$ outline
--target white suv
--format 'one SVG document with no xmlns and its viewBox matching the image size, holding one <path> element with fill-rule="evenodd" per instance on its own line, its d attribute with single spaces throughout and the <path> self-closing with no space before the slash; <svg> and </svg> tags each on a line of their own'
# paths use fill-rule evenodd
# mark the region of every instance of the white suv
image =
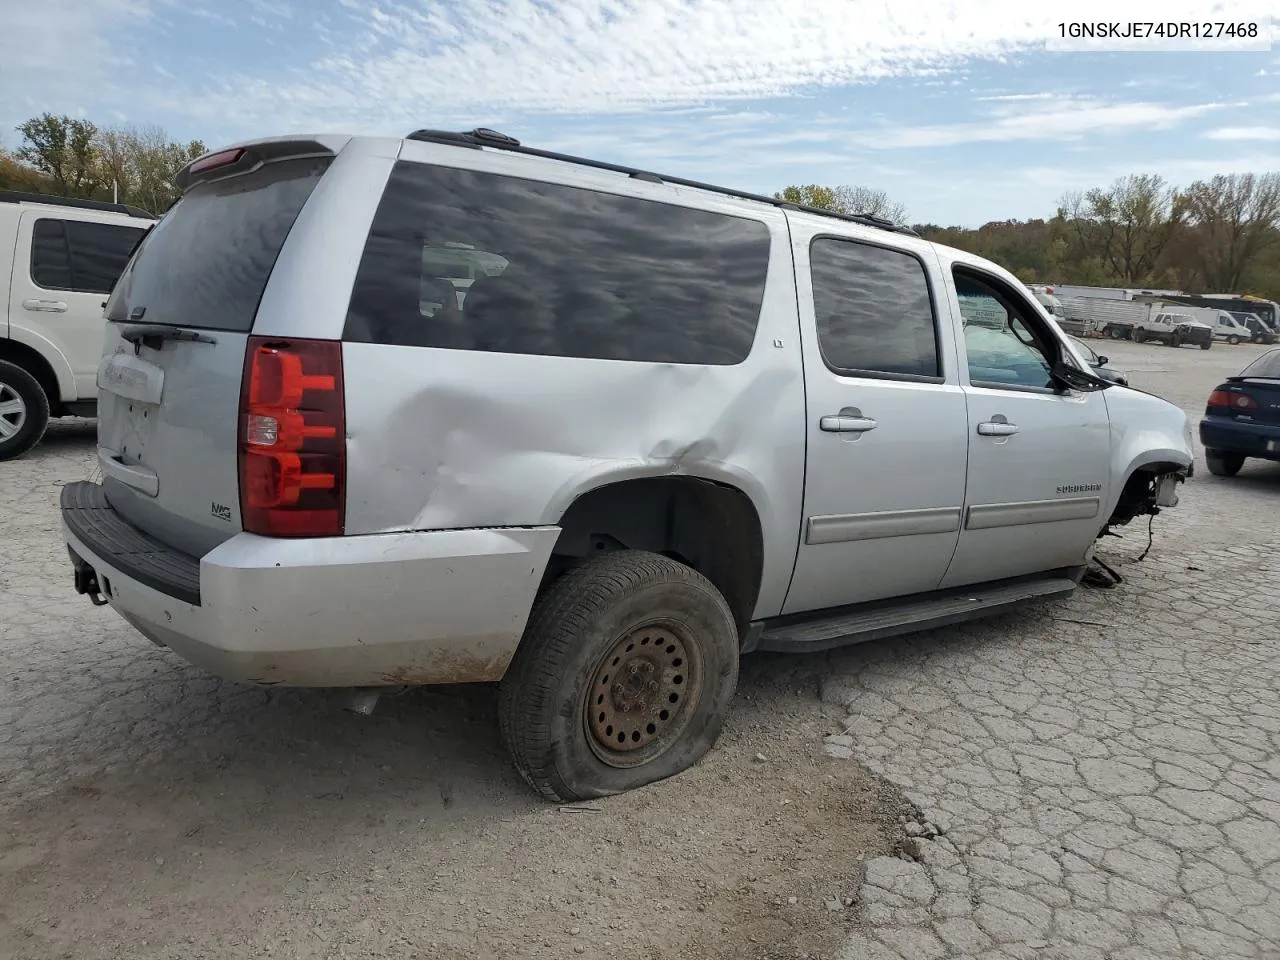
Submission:
<svg viewBox="0 0 1280 960">
<path fill-rule="evenodd" d="M 40 441 L 50 417 L 95 415 L 96 373 L 105 338 L 104 301 L 139 240 L 154 220 L 144 211 L 125 205 L 0 191 L 0 370 L 0 461 L 19 457 Z"/>
<path fill-rule="evenodd" d="M 1009 271 L 875 219 L 832 215 L 719 188 L 527 148 L 497 134 L 420 131 L 407 138 L 289 137 L 245 144 L 200 158 L 176 177 L 184 196 L 143 242 L 110 298 L 97 439 L 102 481 L 66 484 L 60 498 L 76 589 L 111 605 L 144 635 L 225 676 L 256 684 L 364 687 L 501 681 L 502 730 L 519 770 L 545 796 L 568 800 L 619 791 L 679 772 L 712 746 L 734 692 L 742 652 L 808 651 L 955 622 L 1075 589 L 1101 532 L 1172 504 L 1193 459 L 1186 415 L 1162 399 L 1100 379 Z"/>
</svg>

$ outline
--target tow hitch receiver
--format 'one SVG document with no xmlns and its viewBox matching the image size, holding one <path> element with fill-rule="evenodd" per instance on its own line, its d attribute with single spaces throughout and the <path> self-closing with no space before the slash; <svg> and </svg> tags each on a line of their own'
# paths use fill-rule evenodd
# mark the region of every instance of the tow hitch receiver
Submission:
<svg viewBox="0 0 1280 960">
<path fill-rule="evenodd" d="M 74 574 L 74 588 L 78 594 L 86 595 L 95 606 L 107 605 L 109 601 L 102 596 L 102 591 L 95 571 L 69 547 L 68 548 Z"/>
</svg>

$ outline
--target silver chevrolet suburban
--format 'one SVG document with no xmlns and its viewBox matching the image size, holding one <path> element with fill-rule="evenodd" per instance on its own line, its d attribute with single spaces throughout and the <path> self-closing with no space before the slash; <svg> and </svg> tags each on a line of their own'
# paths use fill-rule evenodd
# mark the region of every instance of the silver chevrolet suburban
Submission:
<svg viewBox="0 0 1280 960">
<path fill-rule="evenodd" d="M 667 777 L 695 763 L 714 743 L 735 689 L 741 653 L 814 650 L 961 621 L 1076 588 L 1102 531 L 1173 504 L 1193 461 L 1188 422 L 1176 406 L 1098 378 L 1021 283 L 1003 268 L 874 218 L 834 215 L 717 187 L 530 148 L 493 131 L 422 131 L 403 139 L 319 136 L 252 141 L 196 159 L 175 178 L 182 196 L 141 243 L 107 303 L 107 343 L 99 371 L 98 481 L 68 484 L 60 500 L 76 590 L 117 611 L 148 638 L 221 675 L 254 684 L 369 688 L 499 681 L 502 732 L 522 776 L 546 798 L 601 797 Z"/>
</svg>

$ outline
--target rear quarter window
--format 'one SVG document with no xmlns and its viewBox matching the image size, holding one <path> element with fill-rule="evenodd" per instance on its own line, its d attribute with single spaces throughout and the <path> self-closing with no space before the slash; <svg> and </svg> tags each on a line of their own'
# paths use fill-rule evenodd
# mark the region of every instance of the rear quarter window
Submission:
<svg viewBox="0 0 1280 960">
<path fill-rule="evenodd" d="M 49 289 L 101 294 L 110 292 L 124 269 L 135 247 L 145 232 L 144 228 L 93 222 L 41 217 L 33 223 L 31 258 L 31 278 L 39 287 Z"/>
<path fill-rule="evenodd" d="M 250 173 L 194 185 L 149 233 L 108 302 L 107 315 L 110 320 L 136 319 L 146 323 L 241 332 L 251 331 L 263 291 L 290 229 L 332 158 L 305 158 L 272 162 Z"/>
<path fill-rule="evenodd" d="M 400 161 L 393 171 L 373 223 L 354 286 L 344 337 L 348 341 L 581 358 L 720 365 L 737 364 L 747 357 L 755 337 L 770 254 L 770 231 L 761 221 L 591 190 L 485 173 Z"/>
</svg>

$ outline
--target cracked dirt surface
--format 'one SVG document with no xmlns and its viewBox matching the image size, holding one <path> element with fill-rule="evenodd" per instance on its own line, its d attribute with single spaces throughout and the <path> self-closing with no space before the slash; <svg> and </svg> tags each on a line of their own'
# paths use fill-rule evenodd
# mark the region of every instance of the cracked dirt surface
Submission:
<svg viewBox="0 0 1280 960">
<path fill-rule="evenodd" d="M 804 658 L 750 657 L 724 741 L 704 765 L 669 783 L 597 804 L 599 812 L 564 813 L 530 799 L 500 753 L 489 690 L 420 691 L 394 700 L 368 720 L 346 716 L 320 693 L 250 690 L 221 683 L 139 638 L 109 610 L 96 610 L 72 593 L 55 510 L 58 485 L 89 474 L 92 430 L 60 423 L 35 455 L 0 468 L 0 957 L 585 957 L 1100 958 L 1280 958 L 1280 656 L 1275 614 L 1280 466 L 1251 463 L 1232 481 L 1197 472 L 1177 509 L 1157 518 L 1155 546 L 1144 562 L 1145 524 L 1101 548 L 1126 582 L 981 623 Z M 1198 351 L 1107 343 L 1103 351 L 1141 387 L 1168 396 L 1198 418 L 1207 390 L 1259 351 L 1251 346 Z"/>
</svg>

